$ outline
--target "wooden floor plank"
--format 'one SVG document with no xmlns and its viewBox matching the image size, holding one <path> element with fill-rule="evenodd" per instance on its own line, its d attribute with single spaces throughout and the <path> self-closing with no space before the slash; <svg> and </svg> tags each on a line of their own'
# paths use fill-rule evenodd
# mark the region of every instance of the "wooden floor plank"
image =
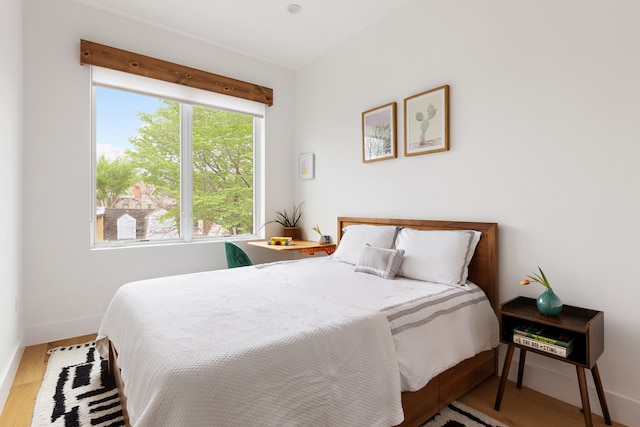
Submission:
<svg viewBox="0 0 640 427">
<path fill-rule="evenodd" d="M 46 367 L 45 362 L 45 357 L 47 344 L 42 344 L 28 347 L 24 350 L 19 367 L 13 382 L 13 386 L 16 386 L 30 383 L 36 381 L 41 381 L 44 376 Z"/>
<path fill-rule="evenodd" d="M 495 375 L 458 400 L 463 403 L 488 415 L 512 427 L 545 427 L 552 426 L 575 427 L 584 427 L 585 423 L 584 416 L 579 408 L 525 387 L 518 390 L 514 382 L 508 381 L 506 387 L 501 407 L 499 412 L 494 410 L 495 397 L 499 386 L 500 377 Z M 592 415 L 594 427 L 606 427 L 603 417 L 594 414 Z M 612 427 L 625 427 L 624 425 L 613 422 Z"/>
<path fill-rule="evenodd" d="M 12 387 L 0 419 L 0 426 L 23 427 L 30 427 L 32 415 L 35 400 L 41 385 L 42 381 L 40 380 Z"/>
</svg>

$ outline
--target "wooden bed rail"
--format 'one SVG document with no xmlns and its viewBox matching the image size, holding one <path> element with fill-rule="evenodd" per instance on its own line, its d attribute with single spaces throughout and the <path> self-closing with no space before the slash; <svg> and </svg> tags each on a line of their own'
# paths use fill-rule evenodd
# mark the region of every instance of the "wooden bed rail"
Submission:
<svg viewBox="0 0 640 427">
<path fill-rule="evenodd" d="M 126 396 L 124 392 L 124 384 L 121 376 L 121 372 L 118 366 L 117 361 L 118 354 L 116 349 L 111 341 L 109 341 L 109 365 L 108 369 L 109 375 L 112 375 L 116 384 L 118 390 L 122 413 L 124 419 L 125 427 L 129 427 L 131 426 L 126 404 L 127 400 Z"/>
</svg>

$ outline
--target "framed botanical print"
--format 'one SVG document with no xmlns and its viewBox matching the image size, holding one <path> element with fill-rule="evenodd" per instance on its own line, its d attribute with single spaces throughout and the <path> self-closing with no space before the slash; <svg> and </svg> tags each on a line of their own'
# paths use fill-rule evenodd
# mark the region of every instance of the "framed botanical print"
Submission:
<svg viewBox="0 0 640 427">
<path fill-rule="evenodd" d="M 362 143 L 363 163 L 395 158 L 397 157 L 396 124 L 396 101 L 388 104 L 380 106 L 362 113 Z"/>
<path fill-rule="evenodd" d="M 405 140 L 404 149 L 405 156 L 412 156 L 449 150 L 449 86 L 445 85 L 404 99 L 404 136 Z"/>
</svg>

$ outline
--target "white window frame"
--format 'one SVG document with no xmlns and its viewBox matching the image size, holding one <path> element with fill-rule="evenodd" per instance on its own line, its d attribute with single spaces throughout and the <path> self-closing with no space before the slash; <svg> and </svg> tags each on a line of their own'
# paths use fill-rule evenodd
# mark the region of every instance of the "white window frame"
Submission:
<svg viewBox="0 0 640 427">
<path fill-rule="evenodd" d="M 191 168 L 181 165 L 192 165 L 191 134 L 193 106 L 200 106 L 244 114 L 253 116 L 254 141 L 253 178 L 253 227 L 254 233 L 250 235 L 234 236 L 249 239 L 258 238 L 259 224 L 264 223 L 264 204 L 263 165 L 264 151 L 265 105 L 261 103 L 220 94 L 190 87 L 95 66 L 91 66 L 91 163 L 91 192 L 90 245 L 92 249 L 183 243 L 193 242 L 192 187 L 192 179 Z M 180 238 L 170 239 L 159 239 L 150 241 L 137 239 L 133 241 L 129 240 L 104 242 L 96 242 L 96 161 L 97 146 L 96 141 L 96 86 L 131 92 L 179 102 L 181 102 L 181 153 Z M 199 237 L 196 242 L 227 240 L 228 236 L 223 237 Z"/>
</svg>

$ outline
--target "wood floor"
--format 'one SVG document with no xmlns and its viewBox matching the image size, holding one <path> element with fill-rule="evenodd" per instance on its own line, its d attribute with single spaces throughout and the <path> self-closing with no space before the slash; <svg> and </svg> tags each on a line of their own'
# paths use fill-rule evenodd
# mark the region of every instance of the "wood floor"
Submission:
<svg viewBox="0 0 640 427">
<path fill-rule="evenodd" d="M 500 412 L 493 410 L 499 377 L 492 377 L 459 400 L 465 404 L 478 410 L 512 427 L 584 427 L 584 418 L 580 409 L 527 388 L 518 390 L 514 383 L 508 382 Z M 55 347 L 82 343 L 95 339 L 95 334 L 28 347 L 25 350 L 15 379 L 0 419 L 0 427 L 30 427 L 33 406 L 44 375 L 48 358 L 47 350 Z M 593 419 L 594 427 L 605 426 L 603 418 L 594 414 Z M 614 422 L 613 427 L 626 427 Z"/>
</svg>

